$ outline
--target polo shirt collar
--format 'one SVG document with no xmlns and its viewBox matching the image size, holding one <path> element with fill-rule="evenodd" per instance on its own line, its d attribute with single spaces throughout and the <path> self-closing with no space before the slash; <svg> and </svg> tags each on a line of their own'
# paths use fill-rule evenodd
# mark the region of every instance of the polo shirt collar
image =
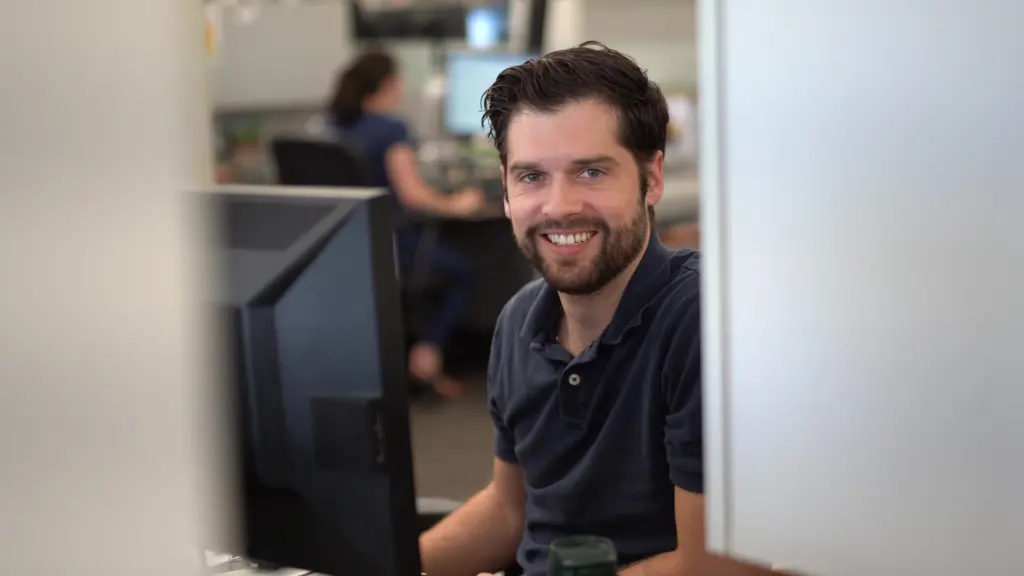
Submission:
<svg viewBox="0 0 1024 576">
<path fill-rule="evenodd" d="M 601 342 L 613 345 L 619 343 L 628 331 L 641 323 L 643 311 L 651 302 L 657 290 L 667 282 L 671 274 L 669 263 L 673 252 L 661 243 L 657 235 L 652 234 L 645 252 L 628 283 L 610 324 L 601 337 Z M 561 306 L 556 289 L 544 282 L 541 292 L 532 305 L 526 317 L 520 332 L 521 337 L 529 338 L 533 344 L 538 345 L 550 336 L 562 314 Z"/>
</svg>

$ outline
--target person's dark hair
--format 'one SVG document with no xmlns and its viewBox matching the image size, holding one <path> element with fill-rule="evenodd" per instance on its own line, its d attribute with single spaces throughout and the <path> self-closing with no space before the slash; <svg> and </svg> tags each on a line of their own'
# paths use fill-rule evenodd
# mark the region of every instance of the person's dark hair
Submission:
<svg viewBox="0 0 1024 576">
<path fill-rule="evenodd" d="M 332 97 L 328 105 L 328 112 L 331 119 L 335 124 L 343 125 L 352 123 L 360 117 L 364 100 L 378 91 L 386 80 L 397 73 L 397 65 L 395 59 L 386 53 L 374 50 L 362 54 L 350 65 L 339 74 Z"/>
<path fill-rule="evenodd" d="M 552 52 L 542 57 L 504 70 L 484 94 L 482 100 L 483 116 L 482 125 L 489 130 L 489 136 L 499 153 L 503 165 L 507 159 L 507 130 L 512 116 L 525 109 L 547 112 L 554 111 L 568 103 L 592 99 L 598 100 L 615 107 L 620 119 L 620 141 L 640 164 L 651 160 L 657 152 L 665 151 L 669 116 L 666 102 L 660 87 L 648 78 L 645 71 L 630 57 L 595 41 L 590 41 L 573 48 Z"/>
</svg>

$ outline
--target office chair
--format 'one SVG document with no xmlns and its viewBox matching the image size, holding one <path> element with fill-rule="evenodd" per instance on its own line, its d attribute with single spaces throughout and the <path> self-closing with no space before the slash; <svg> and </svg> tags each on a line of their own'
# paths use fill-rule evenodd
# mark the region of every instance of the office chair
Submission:
<svg viewBox="0 0 1024 576">
<path fill-rule="evenodd" d="M 369 185 L 366 165 L 357 149 L 353 146 L 342 142 L 309 140 L 290 138 L 278 138 L 273 140 L 271 147 L 277 170 L 278 180 L 281 185 L 302 186 L 347 187 L 361 187 Z"/>
<path fill-rule="evenodd" d="M 356 146 L 345 142 L 343 136 L 340 141 L 330 141 L 282 137 L 272 141 L 271 145 L 280 184 L 298 186 L 356 187 L 369 185 L 368 170 L 360 152 Z M 422 231 L 411 267 L 403 274 L 400 270 L 401 294 L 407 332 L 414 334 L 422 331 L 429 311 L 436 303 L 437 294 L 441 287 L 437 281 L 430 276 L 430 264 L 439 234 L 439 222 L 427 220 L 422 223 Z"/>
<path fill-rule="evenodd" d="M 324 141 L 289 138 L 277 138 L 272 143 L 272 149 L 277 169 L 279 183 L 283 185 L 308 186 L 358 187 L 369 185 L 366 165 L 356 146 L 340 141 Z M 439 227 L 436 222 L 428 221 L 423 223 L 423 231 L 410 272 L 403 283 L 410 291 L 419 292 L 430 289 L 429 266 L 433 251 L 438 239 Z"/>
</svg>

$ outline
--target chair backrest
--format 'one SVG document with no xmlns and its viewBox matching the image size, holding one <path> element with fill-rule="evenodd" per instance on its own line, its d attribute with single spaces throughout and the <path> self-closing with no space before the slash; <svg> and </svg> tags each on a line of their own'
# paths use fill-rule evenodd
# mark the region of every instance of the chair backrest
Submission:
<svg viewBox="0 0 1024 576">
<path fill-rule="evenodd" d="M 369 185 L 366 165 L 360 153 L 350 145 L 333 141 L 306 140 L 291 138 L 277 138 L 272 143 L 272 150 L 277 169 L 279 183 L 283 185 L 304 186 L 361 187 Z"/>
</svg>

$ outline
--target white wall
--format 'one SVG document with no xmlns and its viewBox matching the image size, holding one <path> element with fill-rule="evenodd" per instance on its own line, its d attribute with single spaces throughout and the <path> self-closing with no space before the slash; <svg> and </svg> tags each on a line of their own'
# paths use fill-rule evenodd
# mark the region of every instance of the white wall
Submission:
<svg viewBox="0 0 1024 576">
<path fill-rule="evenodd" d="M 194 234 L 185 217 L 184 192 L 210 181 L 209 117 L 204 82 L 201 3 L 176 0 L 91 0 L 87 2 L 36 0 L 20 3 L 0 19 L 0 168 L 0 263 L 0 469 L 0 556 L 5 574 L 116 576 L 132 574 L 179 576 L 196 573 L 199 518 L 197 483 L 201 476 L 193 447 L 207 383 L 199 363 L 202 338 L 195 321 L 197 289 L 187 242 Z"/>
<path fill-rule="evenodd" d="M 691 89 L 697 83 L 697 66 L 695 9 L 693 0 L 550 0 L 545 41 L 549 50 L 565 48 L 587 40 L 598 40 L 633 57 L 644 67 L 648 69 L 650 77 L 668 89 Z"/>
<path fill-rule="evenodd" d="M 783 562 L 823 576 L 1004 575 L 1020 573 L 1021 520 L 1024 516 L 1024 366 L 1021 362 L 1024 278 L 1022 218 L 1024 214 L 1024 115 L 1021 111 L 1024 4 L 998 0 L 943 3 L 940 11 L 931 0 L 760 0 L 756 2 L 702 0 L 703 105 L 702 226 L 705 339 L 705 405 L 709 538 L 712 548 L 756 559 Z"/>
<path fill-rule="evenodd" d="M 324 92 L 315 97 L 311 91 L 305 99 L 279 100 L 274 101 L 255 96 L 245 107 L 229 106 L 218 109 L 215 118 L 219 123 L 254 118 L 259 122 L 261 143 L 268 145 L 275 137 L 301 135 L 306 134 L 311 121 L 321 121 L 325 106 L 333 90 L 336 73 L 333 69 L 323 75 Z M 427 41 L 404 41 L 388 43 L 385 48 L 397 59 L 403 77 L 404 91 L 401 114 L 409 123 L 415 135 L 423 139 L 434 136 L 437 131 L 439 110 L 433 110 L 425 104 L 423 90 L 434 69 L 432 46 Z M 264 183 L 265 177 L 273 173 L 270 151 L 267 147 L 261 164 L 251 176 L 255 178 L 257 183 Z M 339 58 L 335 70 L 341 70 L 351 61 Z M 351 49 L 354 55 L 361 47 L 357 45 Z"/>
<path fill-rule="evenodd" d="M 230 7 L 221 8 L 221 42 L 217 57 L 211 60 L 209 86 L 213 101 L 218 110 L 257 110 L 306 108 L 320 106 L 333 87 L 336 73 L 354 54 L 347 3 L 339 0 L 307 0 L 302 2 L 278 4 L 263 1 L 252 22 L 239 18 L 244 11 Z"/>
</svg>

